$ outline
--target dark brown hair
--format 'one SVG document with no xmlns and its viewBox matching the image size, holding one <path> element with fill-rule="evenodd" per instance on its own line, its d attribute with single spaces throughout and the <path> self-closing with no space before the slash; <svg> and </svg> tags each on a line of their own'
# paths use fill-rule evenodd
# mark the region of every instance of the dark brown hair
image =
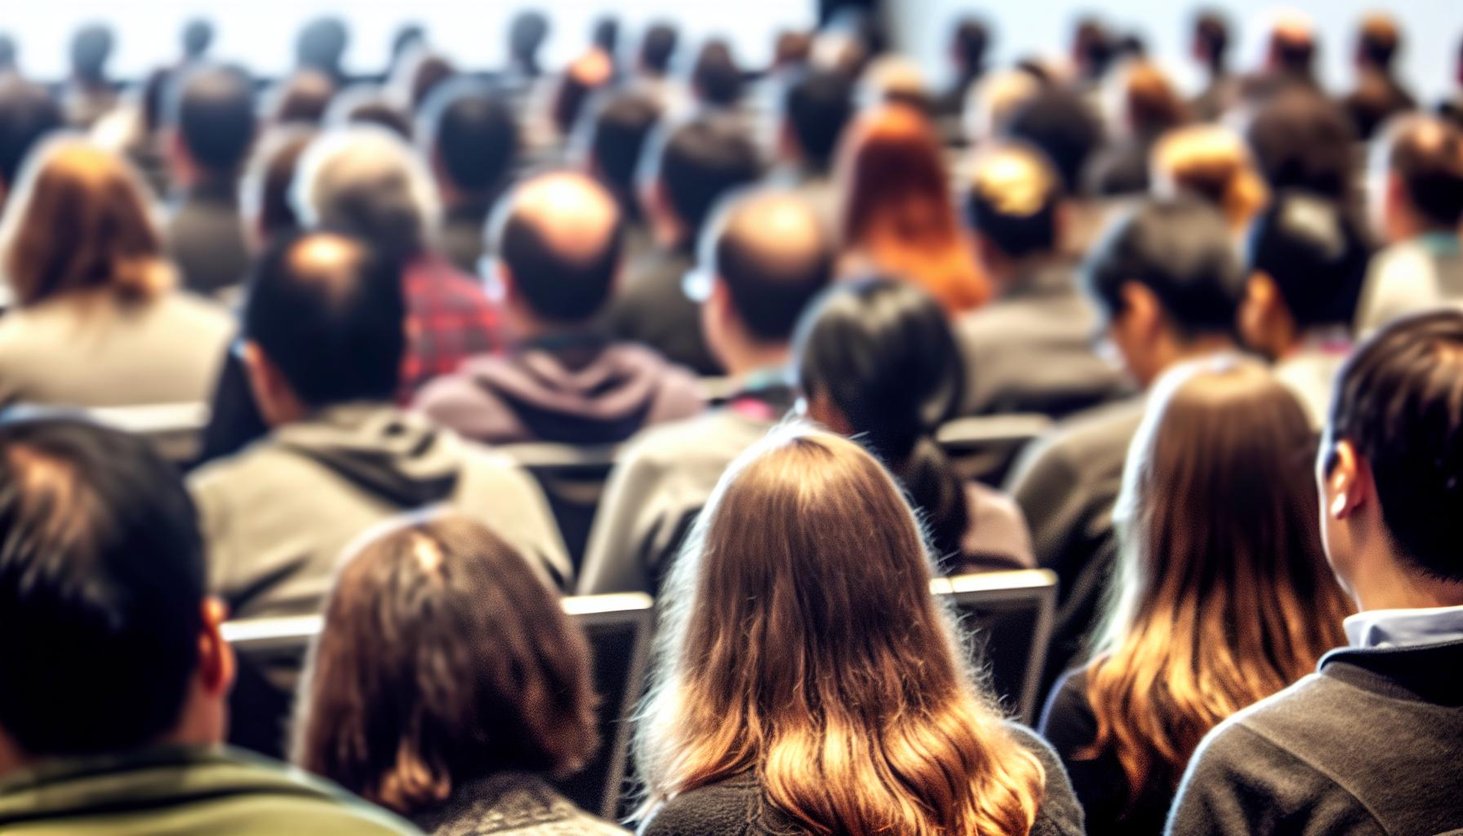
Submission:
<svg viewBox="0 0 1463 836">
<path fill-rule="evenodd" d="M 294 759 L 301 767 L 329 778 L 370 801 L 408 815 L 445 801 L 464 781 L 506 770 L 566 775 L 582 767 L 598 744 L 589 650 L 585 636 L 567 620 L 551 590 L 524 558 L 482 525 L 460 516 L 409 521 L 370 540 L 343 565 L 329 600 L 322 632 L 312 652 L 303 691 Z"/>
</svg>

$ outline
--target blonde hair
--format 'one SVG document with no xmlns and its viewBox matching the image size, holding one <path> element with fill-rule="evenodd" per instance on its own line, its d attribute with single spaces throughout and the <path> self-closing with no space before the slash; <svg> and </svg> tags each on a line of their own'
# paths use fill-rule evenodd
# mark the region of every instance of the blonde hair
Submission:
<svg viewBox="0 0 1463 836">
<path fill-rule="evenodd" d="M 1319 542 L 1317 501 L 1311 473 L 1314 443 L 1307 417 L 1293 395 L 1261 365 L 1229 357 L 1183 365 L 1161 379 L 1129 457 L 1115 514 L 1120 558 L 1096 659 L 1088 666 L 1086 696 L 1098 720 L 1095 741 L 1081 759 L 1112 751 L 1123 769 L 1131 804 L 1147 786 L 1174 790 L 1200 739 L 1224 718 L 1278 691 L 1312 671 L 1323 653 L 1344 643 L 1341 622 L 1351 609 L 1330 571 Z"/>
<path fill-rule="evenodd" d="M 150 213 L 142 181 L 130 164 L 117 155 L 78 137 L 61 137 L 34 151 L 0 220 L 0 263 L 21 307 L 77 291 L 106 290 L 122 301 L 139 303 L 174 286 L 174 274 L 164 255 L 162 239 Z"/>
<path fill-rule="evenodd" d="M 886 471 L 856 443 L 795 424 L 780 429 L 733 464 L 721 481 L 668 578 L 656 676 L 637 723 L 636 758 L 647 785 L 646 813 L 679 794 L 742 774 L 755 775 L 769 805 L 814 834 L 1027 833 L 1035 818 L 1046 779 L 1039 761 L 1019 744 L 965 669 L 952 622 L 930 593 L 931 566 L 915 515 Z"/>
<path fill-rule="evenodd" d="M 1153 182 L 1156 190 L 1191 193 L 1213 204 L 1223 212 L 1230 227 L 1236 233 L 1244 232 L 1253 218 L 1266 204 L 1269 198 L 1268 190 L 1243 139 L 1231 129 L 1213 125 L 1196 125 L 1175 130 L 1162 138 L 1153 152 Z"/>
</svg>

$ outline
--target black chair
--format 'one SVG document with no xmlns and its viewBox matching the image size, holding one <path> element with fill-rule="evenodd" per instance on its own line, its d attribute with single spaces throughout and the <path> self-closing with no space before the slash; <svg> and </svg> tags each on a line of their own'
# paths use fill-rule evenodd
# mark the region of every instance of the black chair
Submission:
<svg viewBox="0 0 1463 836">
<path fill-rule="evenodd" d="M 629 757 L 630 721 L 644 686 L 654 622 L 653 599 L 642 593 L 563 598 L 563 609 L 585 632 L 591 645 L 596 689 L 600 696 L 599 723 L 601 746 L 595 758 L 581 771 L 559 783 L 561 791 L 584 809 L 606 817 L 619 816 Z M 322 616 L 306 616 L 228 622 L 222 632 L 238 654 L 240 671 L 230 703 L 231 744 L 281 758 L 292 710 L 294 688 L 310 645 L 321 629 Z"/>
<path fill-rule="evenodd" d="M 1029 443 L 1047 431 L 1054 423 L 1048 416 L 1037 414 L 1009 414 L 955 419 L 942 425 L 936 433 L 936 440 L 952 460 L 957 470 L 963 478 L 996 487 L 1001 485 L 1020 454 Z"/>
<path fill-rule="evenodd" d="M 965 634 L 974 667 L 985 675 L 989 684 L 1012 717 L 1029 725 L 1034 722 L 1042 696 L 1039 689 L 1054 620 L 1057 586 L 1056 575 L 1048 570 L 1035 569 L 982 573 L 935 579 L 931 585 L 933 593 L 954 610 Z"/>
<path fill-rule="evenodd" d="M 183 469 L 190 467 L 201 451 L 203 433 L 209 422 L 209 406 L 203 403 L 175 403 L 114 407 L 92 408 L 85 411 L 87 416 L 98 423 L 149 439 L 165 459 Z"/>
<path fill-rule="evenodd" d="M 526 443 L 502 446 L 498 449 L 527 470 L 537 481 L 544 493 L 554 516 L 572 563 L 576 577 L 582 564 L 590 533 L 607 481 L 616 461 L 618 447 L 614 445 L 578 446 L 549 443 Z"/>
</svg>

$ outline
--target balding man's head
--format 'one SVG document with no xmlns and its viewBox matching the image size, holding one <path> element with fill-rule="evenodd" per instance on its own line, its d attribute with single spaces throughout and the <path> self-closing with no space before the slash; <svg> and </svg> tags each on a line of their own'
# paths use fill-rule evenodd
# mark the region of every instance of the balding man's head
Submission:
<svg viewBox="0 0 1463 836">
<path fill-rule="evenodd" d="M 1316 47 L 1314 27 L 1309 19 L 1297 13 L 1287 13 L 1278 18 L 1272 26 L 1270 40 L 1270 58 L 1275 68 L 1292 73 L 1307 75 L 1311 73 Z"/>
<path fill-rule="evenodd" d="M 491 249 L 498 253 L 511 292 L 541 320 L 563 324 L 581 324 L 598 314 L 610 298 L 622 251 L 623 226 L 619 205 L 605 189 L 584 175 L 567 172 L 555 172 L 537 176 L 518 185 L 498 204 L 490 229 Z"/>
<path fill-rule="evenodd" d="M 727 300 L 749 339 L 766 344 L 783 344 L 789 341 L 799 316 L 815 296 L 830 283 L 835 256 L 831 236 L 812 207 L 792 193 L 773 190 L 753 192 L 734 200 L 723 211 L 702 240 L 702 263 L 715 272 L 715 280 L 725 289 Z"/>
<path fill-rule="evenodd" d="M 1015 259 L 1054 251 L 1057 243 L 1057 207 L 1063 195 L 1060 177 L 1045 156 L 1030 146 L 1015 142 L 1002 144 L 976 156 L 965 204 L 968 222 L 982 238 L 1007 258 Z"/>
<path fill-rule="evenodd" d="M 1420 226 L 1455 231 L 1463 220 L 1463 130 L 1442 118 L 1430 116 L 1410 116 L 1395 122 L 1377 146 L 1374 167 L 1383 164 Z"/>
</svg>

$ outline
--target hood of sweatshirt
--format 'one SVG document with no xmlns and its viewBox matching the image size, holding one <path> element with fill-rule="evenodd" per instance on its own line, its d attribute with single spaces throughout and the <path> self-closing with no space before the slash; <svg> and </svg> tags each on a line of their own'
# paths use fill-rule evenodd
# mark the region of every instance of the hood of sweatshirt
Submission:
<svg viewBox="0 0 1463 836">
<path fill-rule="evenodd" d="M 451 433 L 437 428 L 425 418 L 382 404 L 353 404 L 328 408 L 308 419 L 280 428 L 275 437 L 278 443 L 332 470 L 346 480 L 398 506 L 413 507 L 439 502 L 449 496 L 456 487 L 464 457 L 463 442 Z"/>
</svg>

